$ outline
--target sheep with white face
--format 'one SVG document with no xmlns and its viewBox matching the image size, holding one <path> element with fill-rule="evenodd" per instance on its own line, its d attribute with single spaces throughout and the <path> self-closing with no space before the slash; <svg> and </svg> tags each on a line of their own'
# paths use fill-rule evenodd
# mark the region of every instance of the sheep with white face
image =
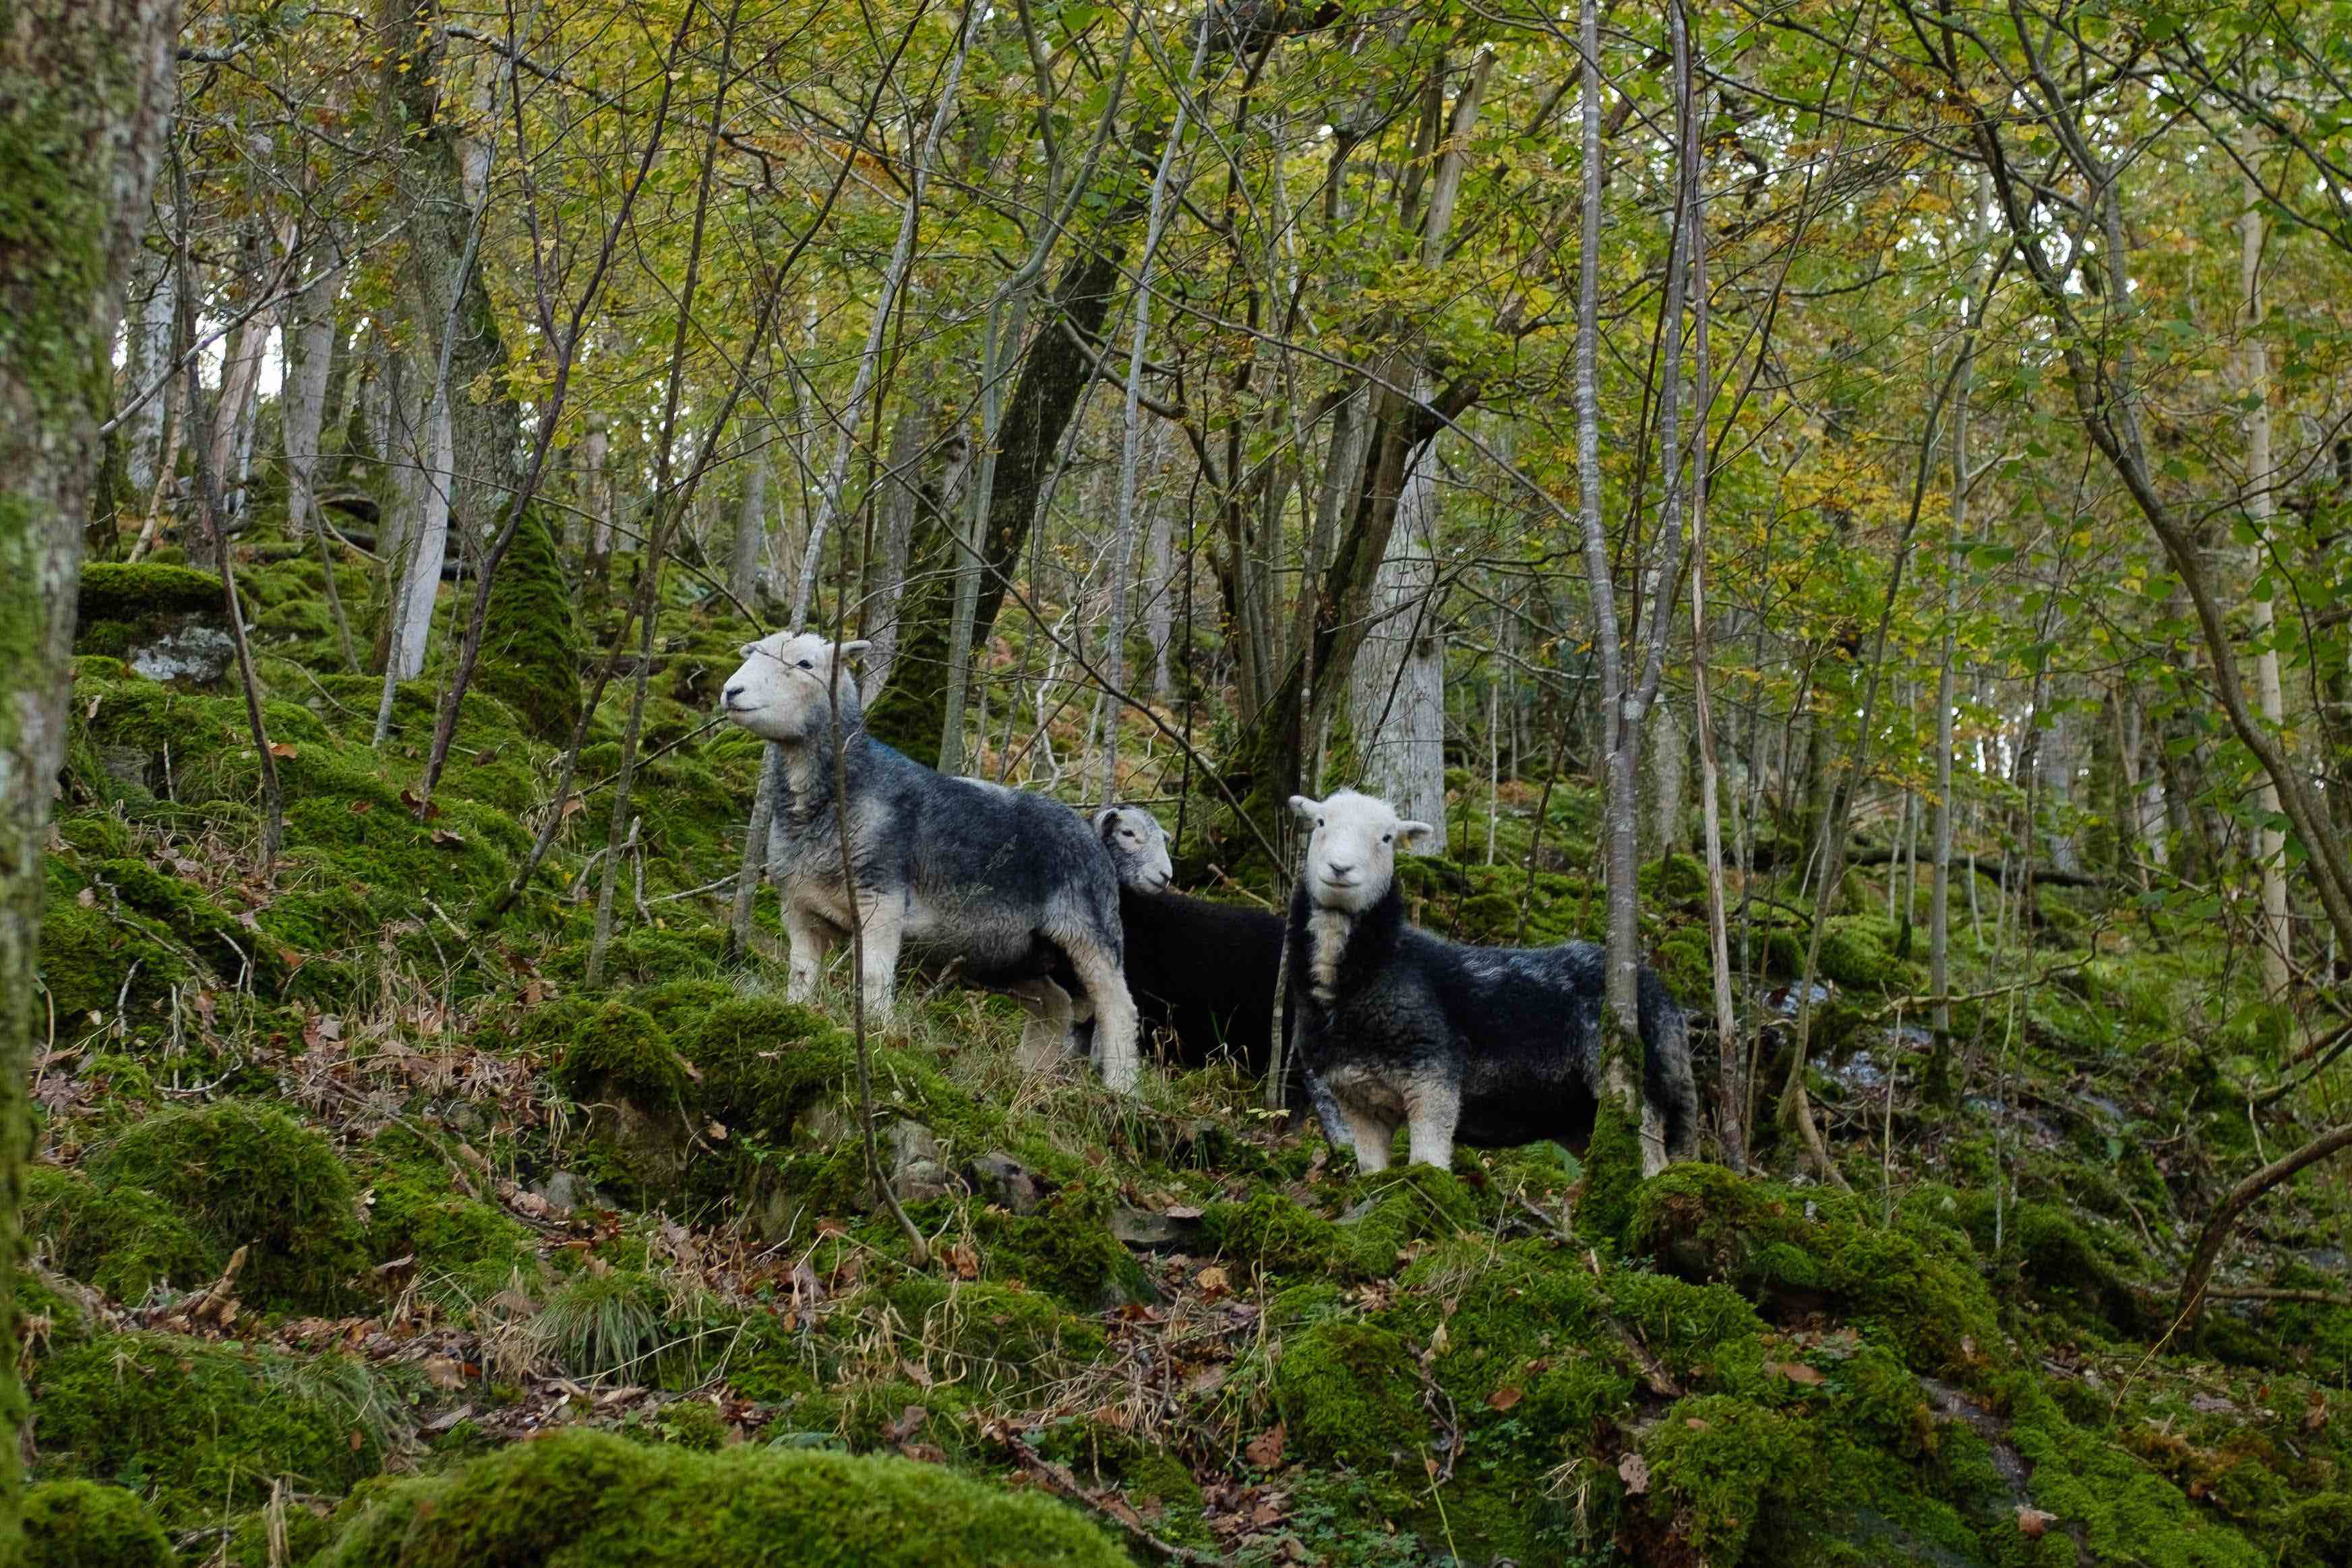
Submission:
<svg viewBox="0 0 2352 1568">
<path fill-rule="evenodd" d="M 1450 942 L 1409 925 L 1395 879 L 1395 850 L 1428 837 L 1428 825 L 1400 818 L 1386 802 L 1344 790 L 1321 802 L 1296 795 L 1290 804 L 1312 833 L 1286 927 L 1286 1027 L 1328 1130 L 1335 1122 L 1366 1172 L 1386 1167 L 1397 1127 L 1407 1127 L 1412 1161 L 1446 1166 L 1456 1142 L 1496 1147 L 1550 1138 L 1580 1151 L 1589 1140 L 1599 1107 L 1603 952 L 1589 942 L 1540 949 L 1477 948 Z M 1657 976 L 1645 968 L 1638 975 L 1639 1033 L 1643 1045 L 1643 1173 L 1690 1153 L 1696 1115 L 1685 1018 Z"/>
<path fill-rule="evenodd" d="M 1071 1027 L 1071 998 L 1054 975 L 1073 979 L 1094 1014 L 1096 1061 L 1109 1087 L 1129 1091 L 1138 1080 L 1137 1016 L 1122 975 L 1118 873 L 1086 820 L 1049 797 L 940 774 L 866 734 L 856 679 L 844 667 L 867 645 L 780 633 L 744 647 L 744 662 L 721 689 L 724 715 L 782 751 L 784 785 L 772 818 L 770 871 L 780 889 L 791 956 L 789 995 L 803 1000 L 815 989 L 827 953 L 856 927 L 865 953 L 860 981 L 867 1008 L 887 1014 L 902 951 L 972 984 L 1021 995 L 1042 1014 L 1024 1046 L 1033 1064 L 1058 1059 Z M 842 834 L 846 822 L 849 876 L 845 876 Z"/>
</svg>

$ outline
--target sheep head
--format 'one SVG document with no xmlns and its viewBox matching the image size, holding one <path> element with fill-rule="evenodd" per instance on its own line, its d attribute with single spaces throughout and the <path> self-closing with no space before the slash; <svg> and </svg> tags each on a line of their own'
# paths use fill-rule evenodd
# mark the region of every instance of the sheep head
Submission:
<svg viewBox="0 0 2352 1568">
<path fill-rule="evenodd" d="M 1300 795 L 1291 796 L 1290 806 L 1312 829 L 1304 875 L 1311 901 L 1324 909 L 1356 913 L 1370 908 L 1385 895 L 1393 879 L 1395 853 L 1399 845 L 1415 846 L 1433 832 L 1427 823 L 1400 818 L 1386 800 L 1343 789 L 1320 802 Z"/>
<path fill-rule="evenodd" d="M 724 715 L 751 733 L 766 741 L 791 744 L 824 734 L 836 694 L 845 728 L 854 728 L 862 718 L 857 680 L 845 669 L 836 677 L 835 667 L 861 654 L 869 645 L 862 640 L 836 645 L 814 633 L 777 633 L 740 648 L 744 662 L 724 686 L 721 703 Z"/>
<path fill-rule="evenodd" d="M 1143 892 L 1163 891 L 1172 882 L 1173 869 L 1164 828 L 1148 811 L 1139 805 L 1122 805 L 1107 807 L 1096 813 L 1093 821 L 1097 833 L 1109 853 L 1123 887 Z"/>
</svg>

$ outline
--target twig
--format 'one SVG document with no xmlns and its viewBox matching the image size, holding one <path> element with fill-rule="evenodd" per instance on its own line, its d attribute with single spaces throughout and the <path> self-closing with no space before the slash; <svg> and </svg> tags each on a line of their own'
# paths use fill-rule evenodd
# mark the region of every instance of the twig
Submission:
<svg viewBox="0 0 2352 1568">
<path fill-rule="evenodd" d="M 992 1423 L 986 1433 L 1009 1451 L 1023 1468 L 1054 1492 L 1118 1524 L 1137 1543 L 1163 1561 L 1185 1563 L 1215 1564 L 1221 1558 L 1173 1543 L 1152 1533 L 1127 1509 L 1114 1509 L 1081 1486 L 1067 1468 L 1046 1458 L 1027 1442 L 1025 1435 L 1009 1426 Z"/>
</svg>

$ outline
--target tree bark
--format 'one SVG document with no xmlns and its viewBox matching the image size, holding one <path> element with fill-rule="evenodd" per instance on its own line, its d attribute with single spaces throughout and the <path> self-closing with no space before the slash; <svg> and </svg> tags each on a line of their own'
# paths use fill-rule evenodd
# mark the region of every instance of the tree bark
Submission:
<svg viewBox="0 0 2352 1568">
<path fill-rule="evenodd" d="M 104 374 L 173 103 L 173 56 L 180 9 L 173 0 L 22 0 L 0 33 L 0 176 L 13 195 L 0 235 L 0 1563 L 21 1556 L 22 1447 L 16 1436 L 28 1414 L 20 1381 L 16 1288 L 29 1124 L 28 1065 L 48 1033 L 47 1007 L 37 975 L 49 805 L 67 742 L 74 609 L 82 535 L 105 396 Z"/>
<path fill-rule="evenodd" d="M 2242 391 L 2245 399 L 2246 465 L 2245 510 L 2256 531 L 2252 566 L 2257 578 L 2267 574 L 2274 512 L 2270 372 L 2267 345 L 2261 334 L 2265 314 L 2260 279 L 2265 226 L 2260 189 L 2250 173 L 2243 177 L 2245 207 L 2241 218 Z M 2267 820 L 2257 829 L 2255 848 L 2262 914 L 2262 965 L 2265 990 L 2273 999 L 2285 996 L 2291 976 L 2291 931 L 2284 858 L 2284 836 Z M 2253 646 L 2257 698 L 2263 723 L 2274 733 L 2283 732 L 2284 703 L 2271 594 L 2257 592 L 2249 595 L 2250 636 Z M 2281 815 L 2277 784 L 2266 780 L 2257 793 L 2256 805 L 2267 818 Z"/>
<path fill-rule="evenodd" d="M 310 529 L 317 541 L 325 572 L 325 592 L 346 669 L 357 672 L 359 667 L 336 577 L 334 555 L 317 500 L 316 480 L 329 384 L 336 343 L 337 305 L 344 269 L 340 260 L 327 266 L 289 305 L 283 338 L 286 369 L 281 402 L 281 420 L 288 479 L 288 525 L 290 530 Z"/>
<path fill-rule="evenodd" d="M 2325 1133 L 2244 1178 L 2224 1197 L 2202 1227 L 2182 1281 L 2177 1306 L 2177 1326 L 2184 1335 L 2193 1337 L 2206 1302 L 2208 1281 L 2240 1216 L 2264 1194 L 2308 1166 L 2352 1145 L 2352 1123 L 2344 1124 Z"/>
</svg>

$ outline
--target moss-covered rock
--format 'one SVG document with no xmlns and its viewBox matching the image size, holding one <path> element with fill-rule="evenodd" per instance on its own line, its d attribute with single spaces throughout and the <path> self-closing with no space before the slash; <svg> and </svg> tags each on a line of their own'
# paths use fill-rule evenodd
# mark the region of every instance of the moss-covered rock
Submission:
<svg viewBox="0 0 2352 1568">
<path fill-rule="evenodd" d="M 1272 1382 L 1276 1406 L 1286 1428 L 1288 1451 L 1307 1463 L 1417 1468 L 1431 1442 L 1431 1430 L 1412 1352 L 1399 1335 L 1386 1329 L 1360 1322 L 1331 1321 L 1310 1327 L 1284 1342 Z"/>
<path fill-rule="evenodd" d="M 1105 1349 L 1105 1338 L 1098 1324 L 1075 1315 L 1044 1294 L 982 1281 L 952 1282 L 928 1276 L 911 1276 L 887 1288 L 885 1298 L 908 1338 L 906 1353 L 928 1364 L 934 1381 L 951 1379 L 987 1394 L 1036 1386 L 1063 1378 L 1095 1361 Z"/>
<path fill-rule="evenodd" d="M 32 1486 L 24 1498 L 25 1568 L 172 1568 L 178 1559 L 153 1512 L 136 1494 L 121 1487 L 69 1479 Z"/>
<path fill-rule="evenodd" d="M 507 703 L 520 718 L 527 733 L 551 742 L 567 741 L 577 720 L 582 700 L 579 676 L 581 647 L 572 613 L 572 595 L 552 533 L 541 509 L 527 509 L 492 584 L 477 683 L 483 690 Z"/>
<path fill-rule="evenodd" d="M 1727 1396 L 1709 1395 L 1680 1400 L 1641 1436 L 1640 1451 L 1650 1471 L 1649 1513 L 1664 1518 L 1672 1537 L 1704 1564 L 1738 1563 L 1765 1510 L 1772 1505 L 1801 1502 L 1823 1477 L 1816 1438 L 1807 1426 L 1778 1412 Z"/>
<path fill-rule="evenodd" d="M 507 1448 L 446 1475 L 404 1481 L 371 1498 L 319 1568 L 473 1568 L 499 1563 L 562 1568 L 698 1568 L 715 1563 L 856 1563 L 873 1568 L 1126 1568 L 1127 1555 L 1097 1529 L 1064 1506 L 1033 1495 L 1015 1495 L 902 1459 L 736 1447 L 714 1455 L 582 1432 Z"/>
<path fill-rule="evenodd" d="M 1629 1244 L 1684 1279 L 1724 1281 L 1761 1304 L 1769 1314 L 1786 1316 L 1828 1301 L 1899 1347 L 1912 1370 L 1971 1378 L 2001 1357 L 2002 1338 L 1990 1293 L 1960 1233 L 1904 1214 L 1893 1227 L 1866 1222 L 1855 1199 L 1826 1189 L 1799 1189 L 1741 1177 L 1720 1167 L 1691 1163 L 1660 1173 L 1634 1194 Z"/>
<path fill-rule="evenodd" d="M 143 1188 L 170 1204 L 202 1237 L 226 1253 L 244 1245 L 250 1249 L 236 1287 L 243 1299 L 266 1310 L 333 1310 L 349 1302 L 368 1258 L 356 1208 L 357 1187 L 325 1135 L 274 1108 L 226 1100 L 208 1106 L 167 1108 L 142 1120 L 92 1152 L 89 1163 L 92 1176 L 105 1185 Z"/>
<path fill-rule="evenodd" d="M 446 1163 L 412 1133 L 397 1128 L 378 1138 L 374 1152 L 382 1163 L 366 1173 L 367 1234 L 371 1250 L 381 1262 L 409 1257 L 426 1281 L 452 1286 L 464 1294 L 479 1297 L 501 1287 L 516 1270 L 530 1268 L 536 1261 L 535 1239 L 527 1228 L 498 1208 L 457 1190 Z"/>
<path fill-rule="evenodd" d="M 1084 1311 L 1101 1310 L 1151 1298 L 1151 1289 L 1139 1266 L 1112 1233 L 1110 1222 L 1115 1201 L 1109 1191 L 1078 1186 L 1054 1194 L 1032 1214 L 1015 1215 L 998 1210 L 984 1211 L 974 1223 L 992 1276 L 1016 1279 Z"/>
<path fill-rule="evenodd" d="M 586 1111 L 589 1135 L 610 1160 L 616 1173 L 639 1194 L 656 1201 L 677 1191 L 686 1170 L 693 1132 L 688 1099 L 692 1081 L 679 1055 L 651 1015 L 625 1002 L 612 1000 L 583 1020 L 556 1067 L 555 1080 Z"/>
<path fill-rule="evenodd" d="M 107 1335 L 56 1352 L 39 1364 L 35 1393 L 35 1436 L 48 1473 L 122 1480 L 152 1494 L 164 1523 L 178 1529 L 216 1519 L 233 1493 L 248 1499 L 279 1477 L 295 1480 L 302 1489 L 338 1494 L 377 1469 L 391 1439 L 387 1398 L 363 1365 L 339 1356 L 301 1359 L 153 1334 Z"/>
<path fill-rule="evenodd" d="M 121 1302 L 137 1305 L 158 1285 L 170 1283 L 184 1289 L 215 1279 L 226 1258 L 217 1242 L 201 1237 L 167 1204 L 143 1189 L 130 1185 L 101 1186 L 80 1173 L 37 1164 L 26 1173 L 25 1217 L 27 1232 L 57 1269 Z"/>
</svg>

